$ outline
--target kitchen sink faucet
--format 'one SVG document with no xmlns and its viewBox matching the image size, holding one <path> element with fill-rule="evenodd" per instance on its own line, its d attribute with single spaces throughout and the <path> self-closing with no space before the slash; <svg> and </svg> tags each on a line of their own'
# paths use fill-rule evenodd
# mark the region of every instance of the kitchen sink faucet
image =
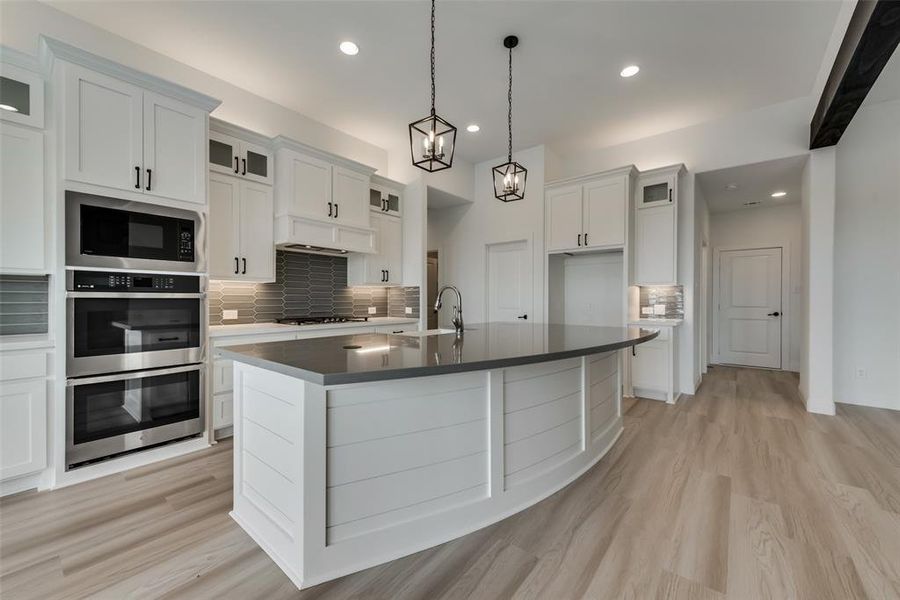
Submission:
<svg viewBox="0 0 900 600">
<path fill-rule="evenodd" d="M 456 293 L 457 303 L 453 308 L 453 316 L 451 322 L 456 332 L 457 337 L 462 336 L 464 331 L 464 325 L 462 309 L 462 298 L 460 292 L 455 286 L 445 285 L 439 291 L 434 306 L 434 312 L 437 313 L 442 306 L 442 295 L 447 290 L 451 290 Z"/>
</svg>

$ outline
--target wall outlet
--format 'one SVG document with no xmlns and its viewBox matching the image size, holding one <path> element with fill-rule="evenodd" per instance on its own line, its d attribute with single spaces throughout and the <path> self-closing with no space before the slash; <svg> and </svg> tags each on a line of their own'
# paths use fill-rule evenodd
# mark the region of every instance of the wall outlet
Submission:
<svg viewBox="0 0 900 600">
<path fill-rule="evenodd" d="M 238 319 L 238 310 L 234 309 L 227 310 L 222 310 L 222 320 L 234 320 Z"/>
<path fill-rule="evenodd" d="M 371 307 L 368 307 L 368 314 L 371 315 L 377 314 L 377 307 L 373 306 L 369 306 Z"/>
<path fill-rule="evenodd" d="M 653 314 L 653 307 L 647 306 L 643 306 L 645 307 L 641 307 L 641 315 L 648 316 Z"/>
<path fill-rule="evenodd" d="M 857 368 L 855 374 L 857 379 L 862 379 L 866 378 L 867 374 L 866 370 L 863 368 Z"/>
<path fill-rule="evenodd" d="M 413 314 L 413 308 L 411 307 L 405 307 L 405 314 L 409 315 Z"/>
<path fill-rule="evenodd" d="M 655 304 L 653 307 L 653 314 L 656 315 L 665 315 L 666 313 L 666 304 Z"/>
</svg>

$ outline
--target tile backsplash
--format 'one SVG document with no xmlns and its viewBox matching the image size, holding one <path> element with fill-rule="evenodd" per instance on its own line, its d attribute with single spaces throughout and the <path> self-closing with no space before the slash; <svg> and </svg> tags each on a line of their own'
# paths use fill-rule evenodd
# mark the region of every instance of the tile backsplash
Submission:
<svg viewBox="0 0 900 600">
<path fill-rule="evenodd" d="M 224 281 L 209 281 L 209 321 L 210 325 L 271 322 L 283 316 L 327 316 L 331 315 L 419 317 L 419 287 L 350 287 L 347 283 L 347 259 L 343 257 L 276 251 L 276 279 L 274 283 L 258 284 Z M 223 310 L 238 310 L 238 319 L 223 321 Z M 376 314 L 368 315 L 369 306 L 376 306 Z M 405 314 L 406 307 L 412 307 L 412 314 Z"/>
<path fill-rule="evenodd" d="M 639 305 L 641 309 L 645 307 L 653 307 L 658 304 L 665 304 L 665 312 L 663 315 L 655 314 L 649 316 L 655 318 L 684 318 L 683 289 L 681 285 L 676 286 L 644 286 L 640 287 L 639 296 Z M 639 315 L 646 318 L 648 316 L 643 314 L 643 310 L 640 310 Z"/>
<path fill-rule="evenodd" d="M 48 316 L 49 280 L 47 276 L 0 275 L 0 335 L 37 334 L 48 333 Z"/>
</svg>

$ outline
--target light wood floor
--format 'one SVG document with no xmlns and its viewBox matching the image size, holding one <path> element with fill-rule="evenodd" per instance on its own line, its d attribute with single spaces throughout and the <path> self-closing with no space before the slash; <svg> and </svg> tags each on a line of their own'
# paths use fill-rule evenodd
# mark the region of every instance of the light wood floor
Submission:
<svg viewBox="0 0 900 600">
<path fill-rule="evenodd" d="M 795 392 L 797 381 L 792 374 L 729 368 L 713 368 L 698 393 L 673 407 L 645 399 L 627 403 L 626 431 L 612 452 L 581 479 L 533 508 L 471 535 L 409 557 L 300 592 L 227 515 L 231 502 L 231 447 L 226 442 L 209 451 L 54 492 L 21 495 L 0 501 L 0 593 L 4 600 L 23 598 L 319 598 L 547 598 L 808 599 L 900 598 L 900 413 L 840 405 L 835 418 L 806 414 Z"/>
</svg>

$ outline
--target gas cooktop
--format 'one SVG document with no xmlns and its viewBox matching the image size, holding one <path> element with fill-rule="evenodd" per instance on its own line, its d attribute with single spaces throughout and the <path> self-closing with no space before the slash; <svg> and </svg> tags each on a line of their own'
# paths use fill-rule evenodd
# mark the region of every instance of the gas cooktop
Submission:
<svg viewBox="0 0 900 600">
<path fill-rule="evenodd" d="M 366 317 L 342 316 L 300 316 L 298 317 L 287 317 L 279 318 L 276 322 L 280 324 L 301 325 L 329 324 L 334 323 L 365 322 L 369 319 Z"/>
</svg>

